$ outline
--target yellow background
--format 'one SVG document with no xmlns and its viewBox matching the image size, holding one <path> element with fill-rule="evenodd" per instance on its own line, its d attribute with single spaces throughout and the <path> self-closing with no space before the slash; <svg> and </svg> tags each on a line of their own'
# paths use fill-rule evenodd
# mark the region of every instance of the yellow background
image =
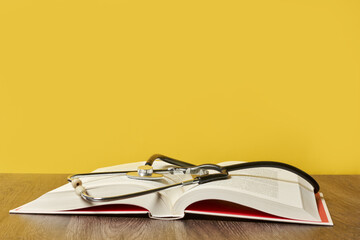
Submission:
<svg viewBox="0 0 360 240">
<path fill-rule="evenodd" d="M 261 160 L 273 160 L 287 162 L 313 174 L 360 174 L 360 1 L 302 1 L 259 0 L 255 1 L 162 1 L 112 0 L 86 1 L 12 0 L 0 2 L 0 172 L 28 172 L 65 173 L 89 171 L 96 168 L 128 162 L 146 160 L 152 153 L 160 153 L 195 163 L 218 162 L 230 160 L 250 161 Z"/>
</svg>

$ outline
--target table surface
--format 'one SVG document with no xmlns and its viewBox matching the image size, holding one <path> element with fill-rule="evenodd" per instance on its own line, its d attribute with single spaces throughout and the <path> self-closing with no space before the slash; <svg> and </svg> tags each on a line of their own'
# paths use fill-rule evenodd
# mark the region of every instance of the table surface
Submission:
<svg viewBox="0 0 360 240">
<path fill-rule="evenodd" d="M 264 239 L 360 239 L 360 175 L 314 175 L 315 179 L 319 182 L 334 223 L 334 227 L 269 222 L 195 215 L 189 215 L 181 220 L 168 221 L 154 220 L 142 215 L 112 216 L 41 215 L 15 214 L 9 214 L 8 211 L 35 199 L 46 192 L 66 183 L 67 175 L 59 174 L 0 174 L 0 239 L 144 239 L 255 239 L 259 240 Z"/>
</svg>

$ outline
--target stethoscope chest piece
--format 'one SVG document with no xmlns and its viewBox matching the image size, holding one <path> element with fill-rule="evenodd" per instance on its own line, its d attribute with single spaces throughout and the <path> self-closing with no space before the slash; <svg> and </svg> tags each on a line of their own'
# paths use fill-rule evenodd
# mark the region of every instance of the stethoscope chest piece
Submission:
<svg viewBox="0 0 360 240">
<path fill-rule="evenodd" d="M 163 176 L 162 174 L 158 174 L 153 172 L 153 167 L 149 165 L 145 165 L 143 166 L 139 166 L 137 172 L 129 172 L 125 175 L 128 177 L 132 179 L 147 180 L 158 180 L 163 178 Z"/>
</svg>

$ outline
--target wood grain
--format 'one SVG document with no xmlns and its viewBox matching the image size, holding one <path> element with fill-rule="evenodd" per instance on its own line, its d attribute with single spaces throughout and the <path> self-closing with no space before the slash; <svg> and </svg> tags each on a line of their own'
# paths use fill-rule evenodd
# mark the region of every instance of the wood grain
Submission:
<svg viewBox="0 0 360 240">
<path fill-rule="evenodd" d="M 168 221 L 154 220 L 142 215 L 130 216 L 114 216 L 38 215 L 31 215 L 9 214 L 8 211 L 38 197 L 46 192 L 66 183 L 66 175 L 58 174 L 51 175 L 43 174 L 0 174 L 0 239 L 139 239 L 252 239 L 360 239 L 360 175 L 338 175 L 334 176 L 326 175 L 313 176 L 319 183 L 334 222 L 334 226 L 330 227 L 267 222 L 195 215 L 188 215 L 184 220 Z"/>
</svg>

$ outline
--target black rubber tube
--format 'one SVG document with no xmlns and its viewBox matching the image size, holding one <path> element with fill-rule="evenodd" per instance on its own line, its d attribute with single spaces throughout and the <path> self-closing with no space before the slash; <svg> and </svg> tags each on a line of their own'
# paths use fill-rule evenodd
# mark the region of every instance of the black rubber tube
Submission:
<svg viewBox="0 0 360 240">
<path fill-rule="evenodd" d="M 232 165 L 223 167 L 225 169 L 229 172 L 233 171 L 260 167 L 268 167 L 277 168 L 289 171 L 298 175 L 304 179 L 311 184 L 314 188 L 314 192 L 317 193 L 320 189 L 320 187 L 316 180 L 308 174 L 300 169 L 288 164 L 283 163 L 279 162 L 269 161 L 259 161 L 255 162 L 249 162 Z"/>
<path fill-rule="evenodd" d="M 152 166 L 153 162 L 157 159 L 159 159 L 165 162 L 182 167 L 187 168 L 196 166 L 196 165 L 189 163 L 185 162 L 172 158 L 168 157 L 164 155 L 158 154 L 154 154 L 149 158 L 145 164 L 146 165 Z"/>
<path fill-rule="evenodd" d="M 283 163 L 279 162 L 269 161 L 259 161 L 255 162 L 249 162 L 243 163 L 222 167 L 222 169 L 228 172 L 239 170 L 254 168 L 261 167 L 266 167 L 277 168 L 292 172 L 292 173 L 296 174 L 304 179 L 313 186 L 315 194 L 320 191 L 320 187 L 316 180 L 308 174 L 300 169 L 288 164 Z M 149 158 L 145 164 L 151 166 L 156 159 L 159 159 L 165 162 L 186 168 L 194 167 L 198 165 L 196 165 L 175 159 L 159 154 L 154 154 Z"/>
</svg>

